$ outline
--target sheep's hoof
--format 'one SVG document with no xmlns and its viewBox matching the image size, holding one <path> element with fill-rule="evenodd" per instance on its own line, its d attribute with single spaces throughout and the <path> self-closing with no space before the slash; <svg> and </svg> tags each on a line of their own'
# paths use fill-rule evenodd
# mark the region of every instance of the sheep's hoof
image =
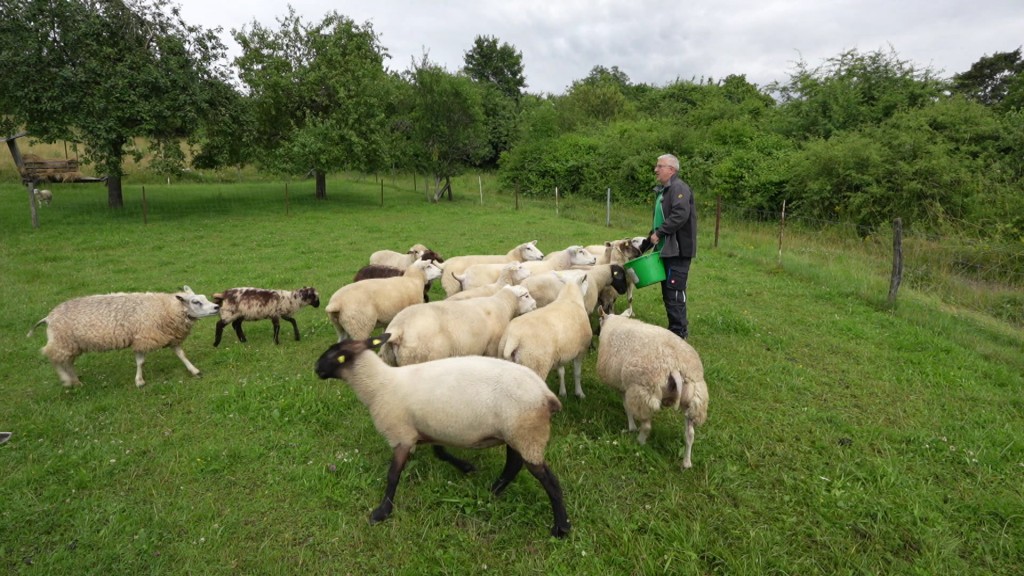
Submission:
<svg viewBox="0 0 1024 576">
<path fill-rule="evenodd" d="M 563 526 L 556 525 L 552 527 L 551 532 L 551 536 L 558 538 L 565 538 L 570 533 L 571 529 L 571 524 L 567 523 Z"/>
<path fill-rule="evenodd" d="M 389 517 L 391 511 L 383 509 L 383 507 L 379 507 L 370 514 L 369 521 L 370 525 L 374 525 L 379 523 L 385 520 Z"/>
</svg>

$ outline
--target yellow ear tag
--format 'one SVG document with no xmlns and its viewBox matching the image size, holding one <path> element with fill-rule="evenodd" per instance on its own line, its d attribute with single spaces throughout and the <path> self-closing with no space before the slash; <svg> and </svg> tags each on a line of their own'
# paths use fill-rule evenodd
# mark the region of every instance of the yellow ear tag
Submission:
<svg viewBox="0 0 1024 576">
<path fill-rule="evenodd" d="M 344 355 L 342 355 L 338 357 L 338 363 L 344 363 L 346 359 Z"/>
<path fill-rule="evenodd" d="M 379 339 L 377 339 L 375 338 L 372 343 L 373 343 L 373 346 L 376 346 L 381 344 L 383 342 Z"/>
</svg>

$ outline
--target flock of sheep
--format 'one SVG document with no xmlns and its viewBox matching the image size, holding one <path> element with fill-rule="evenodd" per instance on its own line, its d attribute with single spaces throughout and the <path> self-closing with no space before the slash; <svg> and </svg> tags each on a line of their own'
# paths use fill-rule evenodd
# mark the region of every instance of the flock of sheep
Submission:
<svg viewBox="0 0 1024 576">
<path fill-rule="evenodd" d="M 474 466 L 448 452 L 444 447 L 483 448 L 505 444 L 506 464 L 490 490 L 499 495 L 525 466 L 547 492 L 554 517 L 553 536 L 564 537 L 571 529 L 558 480 L 544 459 L 552 415 L 563 406 L 545 382 L 552 369 L 559 373 L 559 396 L 566 397 L 565 367 L 572 364 L 576 397 L 582 398 L 581 363 L 593 346 L 592 315 L 598 314 L 597 374 L 601 381 L 621 391 L 630 432 L 638 430 L 638 443 L 646 443 L 654 413 L 666 406 L 683 410 L 686 416 L 684 468 L 690 468 L 694 429 L 706 420 L 708 397 L 701 360 L 692 346 L 663 328 L 632 318 L 632 286 L 636 279 L 623 264 L 639 255 L 640 238 L 630 238 L 592 246 L 571 246 L 544 256 L 534 242 L 522 243 L 503 255 L 465 255 L 444 259 L 419 243 L 406 252 L 376 251 L 354 280 L 333 293 L 324 309 L 339 339 L 319 357 L 314 370 L 321 379 L 338 378 L 348 383 L 394 451 L 384 497 L 369 519 L 375 523 L 389 517 L 401 472 L 417 444 L 432 444 L 434 455 L 468 474 Z M 82 353 L 130 348 L 136 353 L 136 386 L 145 386 L 142 370 L 146 353 L 170 346 L 192 375 L 201 373 L 186 357 L 181 347 L 197 318 L 218 315 L 214 345 L 220 344 L 224 327 L 231 324 L 241 342 L 246 341 L 241 322 L 271 319 L 277 344 L 281 318 L 292 324 L 296 341 L 301 338 L 294 314 L 304 306 L 320 307 L 319 293 L 311 286 L 291 291 L 245 287 L 226 290 L 208 298 L 185 287 L 178 293 L 117 293 L 80 297 L 60 304 L 30 330 L 47 323 L 47 342 L 41 352 L 49 358 L 64 386 L 81 385 L 73 364 Z M 439 279 L 447 298 L 431 303 L 427 295 L 432 282 Z M 630 305 L 622 314 L 613 314 L 616 297 L 628 293 Z M 386 326 L 380 336 L 371 335 L 379 326 Z"/>
</svg>

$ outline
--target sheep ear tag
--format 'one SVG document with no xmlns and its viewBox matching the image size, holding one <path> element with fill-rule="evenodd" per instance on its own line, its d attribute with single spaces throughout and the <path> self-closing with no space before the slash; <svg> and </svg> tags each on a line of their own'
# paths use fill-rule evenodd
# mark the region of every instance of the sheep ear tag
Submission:
<svg viewBox="0 0 1024 576">
<path fill-rule="evenodd" d="M 339 355 L 337 359 L 338 363 L 341 364 L 345 363 L 346 359 L 346 356 L 344 355 Z"/>
</svg>

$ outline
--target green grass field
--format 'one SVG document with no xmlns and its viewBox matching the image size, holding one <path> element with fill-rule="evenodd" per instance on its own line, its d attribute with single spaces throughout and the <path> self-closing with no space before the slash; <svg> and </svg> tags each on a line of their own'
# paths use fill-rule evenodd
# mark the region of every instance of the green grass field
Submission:
<svg viewBox="0 0 1024 576">
<path fill-rule="evenodd" d="M 278 289 L 317 286 L 325 302 L 375 251 L 424 243 L 445 256 L 503 252 L 534 238 L 544 252 L 646 232 L 646 209 L 615 208 L 608 228 L 604 207 L 563 200 L 556 215 L 552 201 L 513 198 L 486 187 L 481 205 L 476 179 L 466 179 L 456 188 L 456 201 L 430 204 L 408 182 L 388 180 L 374 181 L 330 180 L 327 202 L 314 201 L 309 180 L 288 185 L 261 183 L 147 186 L 144 212 L 141 187 L 125 186 L 125 210 L 111 213 L 100 185 L 54 186 L 55 203 L 40 209 L 40 228 L 31 226 L 24 189 L 0 184 L 0 348 L 0 429 L 14 434 L 0 449 L 0 571 L 17 574 L 1020 574 L 1024 559 L 1024 336 L 1017 328 L 904 288 L 895 309 L 886 305 L 888 263 L 839 249 L 821 238 L 790 230 L 781 264 L 774 230 L 725 221 L 718 248 L 712 248 L 710 216 L 704 213 L 700 253 L 692 268 L 689 294 L 692 343 L 703 357 L 710 394 L 709 421 L 697 431 L 692 470 L 680 470 L 684 423 L 680 413 L 660 413 L 645 447 L 628 434 L 620 398 L 596 379 L 593 353 L 584 366 L 584 401 L 570 395 L 555 418 L 547 457 L 564 490 L 573 531 L 565 541 L 549 538 L 551 512 L 543 489 L 526 472 L 498 499 L 487 490 L 504 462 L 503 450 L 456 451 L 479 467 L 467 478 L 421 449 L 406 468 L 391 519 L 371 527 L 366 518 L 382 497 L 390 451 L 345 383 L 315 377 L 312 363 L 336 337 L 322 309 L 303 308 L 297 316 L 303 339 L 295 343 L 286 324 L 276 347 L 269 322 L 245 324 L 249 342 L 241 345 L 229 329 L 219 349 L 212 346 L 215 319 L 200 320 L 183 348 L 205 377 L 193 379 L 169 350 L 150 354 L 144 369 L 148 386 L 136 390 L 131 351 L 86 354 L 76 362 L 84 387 L 66 391 L 40 350 L 45 332 L 26 338 L 29 327 L 68 297 L 115 291 L 173 291 L 185 283 L 205 295 L 242 284 Z M 640 318 L 660 325 L 664 320 L 657 287 L 638 290 L 634 307 Z"/>
</svg>

